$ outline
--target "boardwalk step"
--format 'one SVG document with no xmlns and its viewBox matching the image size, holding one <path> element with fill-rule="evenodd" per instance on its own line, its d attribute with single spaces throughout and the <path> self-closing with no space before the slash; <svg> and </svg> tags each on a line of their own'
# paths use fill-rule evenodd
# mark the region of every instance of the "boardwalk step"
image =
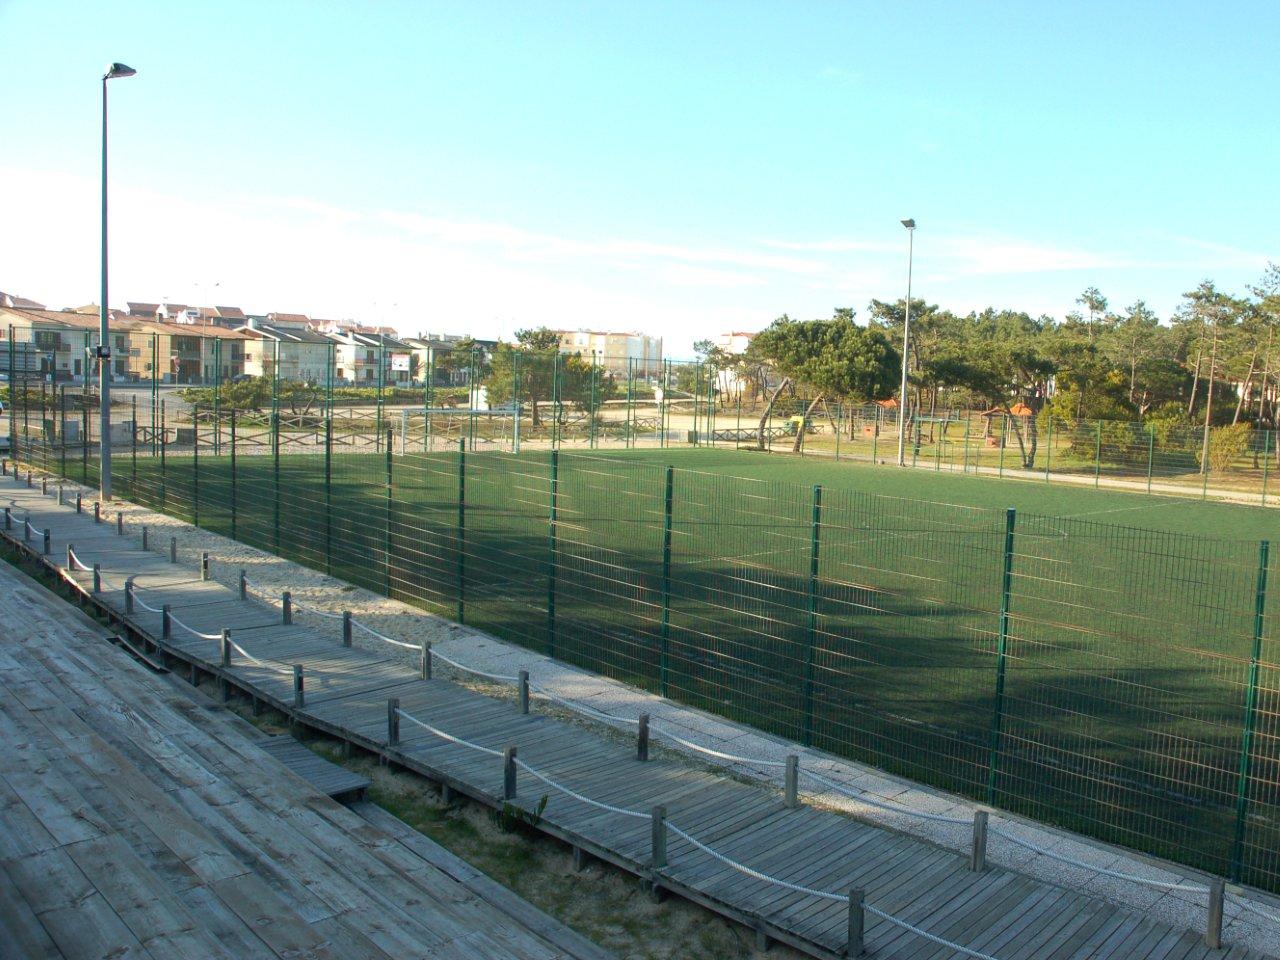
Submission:
<svg viewBox="0 0 1280 960">
<path fill-rule="evenodd" d="M 260 746 L 276 760 L 330 797 L 336 799 L 346 797 L 360 799 L 370 785 L 371 781 L 322 758 L 291 736 L 277 736 L 261 742 Z"/>
</svg>

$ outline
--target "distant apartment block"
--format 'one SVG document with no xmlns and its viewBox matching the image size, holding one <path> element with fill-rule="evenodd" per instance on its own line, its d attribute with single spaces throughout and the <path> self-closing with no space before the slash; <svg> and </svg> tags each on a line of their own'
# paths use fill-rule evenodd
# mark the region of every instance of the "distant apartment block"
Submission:
<svg viewBox="0 0 1280 960">
<path fill-rule="evenodd" d="M 637 332 L 618 332 L 596 331 L 582 329 L 574 331 L 564 330 L 553 331 L 560 337 L 560 353 L 580 353 L 584 359 L 592 359 L 616 375 L 626 376 L 630 370 L 636 375 L 649 377 L 660 375 L 662 367 L 662 339 Z"/>
<path fill-rule="evenodd" d="M 267 377 L 312 383 L 326 383 L 336 351 L 336 344 L 332 338 L 305 327 L 274 325 L 251 317 L 244 326 L 237 328 L 237 332 L 245 336 L 243 373 L 248 376 Z"/>
</svg>

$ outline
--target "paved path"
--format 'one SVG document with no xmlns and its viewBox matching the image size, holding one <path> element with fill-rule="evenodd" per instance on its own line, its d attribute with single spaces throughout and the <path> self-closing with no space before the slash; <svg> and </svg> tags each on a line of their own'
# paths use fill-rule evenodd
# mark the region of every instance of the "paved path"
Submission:
<svg viewBox="0 0 1280 960">
<path fill-rule="evenodd" d="M 495 908 L 472 875 L 460 880 L 445 851 L 388 816 L 378 828 L 326 797 L 271 758 L 263 735 L 225 710 L 209 711 L 169 678 L 158 677 L 104 640 L 101 627 L 5 563 L 0 565 L 0 956 L 7 958 L 225 958 L 229 960 L 447 958 L 499 957 L 514 960 L 607 960 L 606 953 L 521 901 L 517 910 Z"/>
<path fill-rule="evenodd" d="M 308 725 L 404 765 L 494 808 L 509 803 L 540 829 L 606 861 L 820 957 L 842 956 L 849 942 L 850 912 L 846 894 L 855 888 L 865 895 L 865 946 L 870 955 L 905 960 L 982 955 L 998 958 L 1123 958 L 1163 960 L 1264 956 L 1246 949 L 1210 950 L 1198 934 L 1002 867 L 972 872 L 965 857 L 920 839 L 812 808 L 788 805 L 779 792 L 680 763 L 637 759 L 634 748 L 583 727 L 532 713 L 440 679 L 422 680 L 397 657 L 338 644 L 306 625 L 283 622 L 279 607 L 248 599 L 140 547 L 129 537 L 6 479 L 0 489 L 39 528 L 51 530 L 53 561 L 63 558 L 69 539 L 83 564 L 100 564 L 106 587 L 98 599 L 118 612 L 124 609 L 123 582 L 135 575 L 141 601 L 154 608 L 169 603 L 176 619 L 164 640 L 161 615 L 138 607 L 129 623 L 176 663 L 214 676 Z M 666 864 L 655 858 L 651 809 L 666 806 Z M 230 665 L 223 666 L 218 632 L 230 629 Z M 296 691 L 294 665 L 303 666 L 301 697 Z M 92 574 L 80 571 L 72 575 L 88 589 Z M 505 762 L 503 752 L 515 747 L 518 764 Z M 940 946 L 930 935 L 963 947 Z"/>
</svg>

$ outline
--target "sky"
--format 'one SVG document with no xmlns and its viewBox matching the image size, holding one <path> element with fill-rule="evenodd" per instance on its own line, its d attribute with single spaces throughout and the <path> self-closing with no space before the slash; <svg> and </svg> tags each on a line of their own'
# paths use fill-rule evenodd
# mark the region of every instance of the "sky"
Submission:
<svg viewBox="0 0 1280 960">
<path fill-rule="evenodd" d="M 758 330 L 783 313 L 805 320 L 906 295 L 908 252 L 902 218 L 915 217 L 912 295 L 960 313 L 991 306 L 1064 316 L 1087 286 L 1098 286 L 1117 310 L 1142 297 L 1164 318 L 1202 278 L 1243 293 L 1279 255 L 1280 191 L 1275 188 L 1280 5 L 1273 2 L 743 2 L 271 2 L 174 3 L 0 0 L 5 73 L 0 84 L 0 289 L 60 307 L 99 301 L 101 83 L 104 64 L 120 60 L 139 74 L 110 82 L 111 304 L 166 300 L 386 323 L 407 334 L 425 331 L 508 337 L 521 326 L 639 330 L 664 337 L 668 356 L 689 356 L 694 341 L 731 330 Z"/>
</svg>

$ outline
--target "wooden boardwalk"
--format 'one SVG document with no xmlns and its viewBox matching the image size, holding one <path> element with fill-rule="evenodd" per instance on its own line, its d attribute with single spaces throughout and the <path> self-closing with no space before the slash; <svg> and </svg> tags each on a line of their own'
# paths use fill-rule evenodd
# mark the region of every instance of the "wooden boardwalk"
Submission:
<svg viewBox="0 0 1280 960">
<path fill-rule="evenodd" d="M 446 852 L 385 814 L 377 827 L 324 796 L 273 760 L 270 740 L 226 710 L 209 711 L 173 681 L 155 676 L 102 639 L 102 630 L 73 608 L 4 564 L 0 566 L 0 958 L 200 958 L 231 960 L 445 958 L 503 957 L 513 960 L 608 960 L 605 953 L 522 902 L 495 909 L 491 892 L 458 871 Z"/>
<path fill-rule="evenodd" d="M 846 956 L 850 913 L 847 902 L 806 893 L 794 887 L 844 894 L 856 888 L 866 895 L 864 948 L 871 957 L 919 960 L 985 955 L 1001 960 L 1201 960 L 1205 958 L 1262 959 L 1256 951 L 1208 948 L 1203 936 L 997 866 L 973 873 L 967 858 L 924 841 L 813 808 L 788 806 L 779 792 L 678 763 L 637 759 L 635 751 L 581 727 L 517 708 L 439 679 L 425 680 L 401 662 L 368 650 L 342 646 L 301 624 L 283 624 L 281 610 L 200 578 L 191 567 L 142 550 L 137 540 L 5 478 L 0 487 L 16 518 L 30 512 L 33 525 L 52 534 L 51 560 L 60 563 L 70 540 L 85 564 L 99 564 L 105 584 L 98 600 L 119 614 L 126 603 L 120 586 L 132 575 L 148 605 L 168 604 L 186 626 L 213 637 L 226 627 L 235 645 L 230 666 L 221 666 L 220 643 L 176 627 L 162 640 L 162 615 L 138 608 L 127 622 L 172 661 L 213 677 L 289 715 L 297 724 L 323 731 L 407 767 L 493 808 L 508 802 L 528 812 L 545 803 L 537 827 L 577 848 L 777 939 L 823 958 Z M 600 803 L 643 814 L 662 804 L 668 822 L 730 860 L 792 886 L 757 878 L 668 832 L 665 864 L 655 868 L 652 824 L 648 818 L 600 808 Z M 520 767 L 505 785 L 503 750 L 517 747 L 519 760 L 586 799 L 575 799 Z M 471 744 L 454 743 L 408 720 L 410 716 Z M 391 698 L 400 705 L 398 738 L 387 722 Z M 303 666 L 303 696 L 295 697 L 294 664 Z M 966 947 L 960 952 L 929 940 L 920 931 Z M 93 575 L 80 571 L 72 575 L 89 590 Z M 8 536 L 22 536 L 17 519 Z"/>
</svg>

